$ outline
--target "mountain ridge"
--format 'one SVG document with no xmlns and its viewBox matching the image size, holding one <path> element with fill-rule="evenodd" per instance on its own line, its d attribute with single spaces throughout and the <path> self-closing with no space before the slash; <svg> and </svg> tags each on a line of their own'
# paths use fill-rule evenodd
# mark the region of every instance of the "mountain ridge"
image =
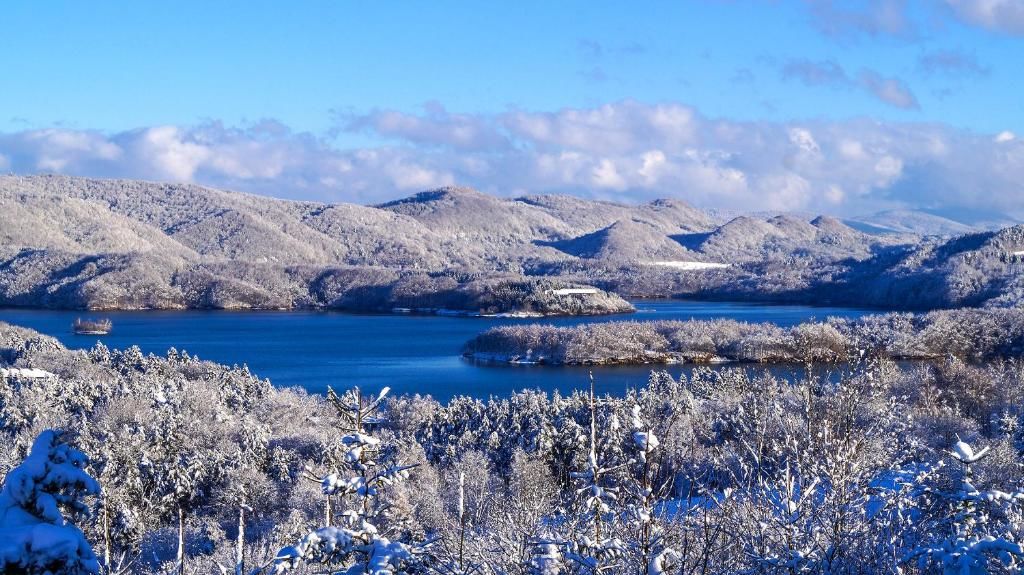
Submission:
<svg viewBox="0 0 1024 575">
<path fill-rule="evenodd" d="M 525 195 L 507 199 L 462 187 L 437 188 L 377 206 L 285 200 L 193 185 L 53 176 L 0 176 L 0 304 L 61 307 L 224 307 L 241 308 L 342 307 L 358 309 L 473 307 L 513 312 L 534 289 L 559 290 L 551 285 L 591 286 L 627 296 L 734 298 L 756 300 L 931 308 L 961 305 L 1013 305 L 1024 296 L 1017 287 L 1018 251 L 989 245 L 994 240 L 969 234 L 950 239 L 905 233 L 869 234 L 836 217 L 787 213 L 759 216 L 743 215 L 724 222 L 678 198 L 633 205 L 556 195 Z M 485 290 L 511 282 L 521 287 L 507 303 L 493 303 Z M 1017 228 L 1006 228 L 999 245 L 1017 244 Z M 555 311 L 560 306 L 541 298 L 532 305 Z M 605 311 L 622 305 L 599 305 Z"/>
</svg>

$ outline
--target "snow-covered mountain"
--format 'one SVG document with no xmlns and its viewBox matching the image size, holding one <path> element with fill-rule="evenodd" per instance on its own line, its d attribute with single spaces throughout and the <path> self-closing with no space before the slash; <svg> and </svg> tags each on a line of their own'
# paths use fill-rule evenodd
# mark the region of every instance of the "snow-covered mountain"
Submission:
<svg viewBox="0 0 1024 575">
<path fill-rule="evenodd" d="M 1012 306 L 1017 255 L 983 249 L 964 261 L 959 245 L 974 242 L 974 227 L 924 212 L 893 212 L 853 221 L 805 214 L 743 215 L 724 221 L 677 198 L 633 205 L 553 195 L 500 198 L 465 188 L 445 187 L 377 206 L 289 201 L 192 185 L 50 176 L 0 178 L 0 303 L 31 306 L 121 308 L 233 307 L 238 308 L 340 307 L 344 308 L 445 307 L 505 309 L 485 294 L 506 282 L 534 291 L 544 281 L 603 287 L 628 296 L 699 296 L 929 308 L 990 301 Z M 906 290 L 923 278 L 951 287 L 970 267 L 981 276 L 964 284 L 984 290 L 931 289 L 911 298 Z M 623 304 L 608 300 L 610 310 Z"/>
<path fill-rule="evenodd" d="M 1019 219 L 1003 214 L 958 211 L 956 214 L 925 210 L 899 209 L 883 211 L 871 214 L 852 217 L 844 220 L 847 225 L 868 233 L 894 233 L 949 237 L 984 231 L 993 231 L 1023 223 Z"/>
</svg>

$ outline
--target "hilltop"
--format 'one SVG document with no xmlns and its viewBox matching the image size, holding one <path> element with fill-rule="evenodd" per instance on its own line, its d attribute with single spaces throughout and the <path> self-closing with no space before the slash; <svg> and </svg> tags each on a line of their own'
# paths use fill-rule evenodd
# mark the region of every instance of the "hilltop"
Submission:
<svg viewBox="0 0 1024 575">
<path fill-rule="evenodd" d="M 0 304 L 23 306 L 108 309 L 189 308 L 329 308 L 385 311 L 397 307 L 428 310 L 455 309 L 471 312 L 600 313 L 627 311 L 630 307 L 616 295 L 664 297 L 684 296 L 927 309 L 965 305 L 1014 306 L 1024 294 L 1019 278 L 1022 244 L 1020 227 L 948 237 L 899 233 L 870 233 L 833 217 L 795 214 L 740 215 L 724 221 L 677 198 L 632 205 L 555 195 L 528 195 L 507 199 L 460 187 L 439 188 L 376 206 L 290 201 L 193 185 L 53 176 L 3 177 L 0 185 Z M 597 289 L 593 295 L 553 296 L 564 288 Z"/>
</svg>

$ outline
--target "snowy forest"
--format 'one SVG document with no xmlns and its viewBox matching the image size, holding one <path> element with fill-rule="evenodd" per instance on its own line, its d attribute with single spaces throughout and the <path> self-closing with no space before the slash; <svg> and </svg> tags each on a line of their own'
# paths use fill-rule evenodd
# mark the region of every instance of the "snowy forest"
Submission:
<svg viewBox="0 0 1024 575">
<path fill-rule="evenodd" d="M 1024 0 L 716 0 L 475 2 L 16 0 L 0 4 L 0 485 L 0 575 L 1024 575 L 1024 36 Z"/>
<path fill-rule="evenodd" d="M 359 390 L 359 381 L 342 381 L 326 396 L 275 387 L 241 367 L 222 366 L 171 349 L 165 356 L 143 355 L 138 349 L 73 351 L 34 331 L 0 324 L 0 354 L 8 365 L 0 390 L 0 567 L 4 573 L 238 573 L 639 574 L 682 573 L 1012 573 L 1024 566 L 1024 492 L 1020 482 L 1024 448 L 1024 363 L 1006 359 L 978 365 L 952 355 L 940 361 L 902 365 L 860 349 L 830 375 L 811 370 L 791 380 L 764 371 L 699 368 L 683 379 L 658 371 L 621 397 L 525 392 L 488 400 L 459 396 L 444 404 L 422 396 L 391 397 L 385 390 Z"/>
</svg>

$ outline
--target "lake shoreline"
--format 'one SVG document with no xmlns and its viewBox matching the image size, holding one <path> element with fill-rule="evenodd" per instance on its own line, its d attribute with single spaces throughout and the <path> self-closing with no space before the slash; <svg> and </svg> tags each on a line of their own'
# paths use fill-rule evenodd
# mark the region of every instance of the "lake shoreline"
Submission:
<svg viewBox="0 0 1024 575">
<path fill-rule="evenodd" d="M 463 344 L 484 330 L 498 326 L 549 325 L 568 326 L 648 319 L 732 318 L 745 321 L 770 321 L 787 327 L 812 318 L 828 316 L 858 317 L 865 312 L 856 309 L 689 302 L 680 300 L 636 301 L 637 314 L 624 315 L 529 317 L 471 317 L 329 310 L 245 310 L 121 311 L 104 314 L 114 323 L 111 335 L 99 337 L 73 335 L 71 328 L 73 320 L 90 313 L 74 310 L 0 308 L 0 321 L 24 326 L 54 337 L 70 349 L 91 350 L 99 343 L 111 350 L 138 346 L 144 355 L 165 356 L 170 348 L 225 365 L 247 365 L 253 373 L 271 380 L 276 387 L 301 387 L 312 393 L 323 393 L 328 385 L 339 388 L 353 381 L 370 390 L 389 385 L 396 393 L 429 394 L 441 398 L 462 394 L 483 397 L 507 394 L 519 389 L 559 390 L 564 392 L 588 386 L 588 370 L 594 371 L 599 391 L 616 394 L 647 380 L 651 369 L 666 369 L 677 375 L 691 368 L 682 365 L 608 366 L 546 366 L 542 369 L 522 369 L 504 364 L 474 364 L 461 358 Z"/>
<path fill-rule="evenodd" d="M 308 305 L 254 307 L 191 307 L 187 306 L 135 307 L 86 307 L 42 305 L 21 305 L 8 302 L 0 303 L 0 313 L 7 311 L 40 311 L 75 312 L 86 314 L 141 312 L 154 314 L 184 312 L 234 313 L 243 314 L 250 312 L 260 313 L 271 312 L 289 313 L 294 312 L 315 312 L 364 316 L 414 315 L 480 318 L 516 318 L 575 317 L 621 315 L 626 316 L 638 313 L 636 304 L 680 303 L 689 304 L 719 304 L 757 308 L 792 308 L 857 310 L 867 312 L 916 312 L 939 311 L 930 309 L 890 308 L 862 305 L 846 305 L 841 303 L 820 301 L 806 302 L 795 299 L 751 298 L 745 299 L 708 296 L 630 296 L 623 298 L 635 309 L 618 311 L 596 311 L 584 314 L 574 313 L 548 313 L 523 310 L 491 313 L 453 308 L 412 307 L 370 308 Z"/>
<path fill-rule="evenodd" d="M 649 359 L 640 361 L 629 358 L 611 358 L 566 362 L 551 361 L 545 358 L 523 359 L 512 355 L 463 353 L 462 357 L 471 363 L 482 365 L 534 366 L 547 367 L 586 367 L 651 366 L 738 367 L 779 367 L 808 365 L 798 359 L 763 361 L 736 359 L 715 356 L 708 359 L 695 359 L 676 354 L 658 354 L 652 353 Z M 921 354 L 919 355 L 902 355 L 886 356 L 886 359 L 899 362 L 923 362 L 940 360 L 944 357 L 940 354 Z M 818 361 L 811 362 L 814 366 L 848 364 L 848 361 Z"/>
</svg>

